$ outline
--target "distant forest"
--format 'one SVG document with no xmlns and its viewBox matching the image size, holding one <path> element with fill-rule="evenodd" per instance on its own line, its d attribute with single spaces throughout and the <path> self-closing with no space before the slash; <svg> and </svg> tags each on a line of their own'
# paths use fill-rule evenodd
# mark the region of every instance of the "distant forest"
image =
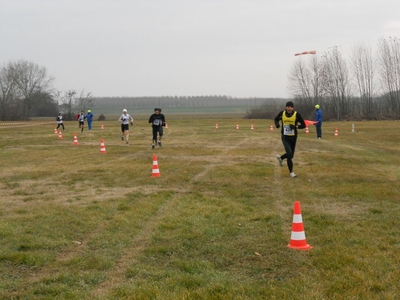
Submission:
<svg viewBox="0 0 400 300">
<path fill-rule="evenodd" d="M 164 112 L 172 114 L 185 113 L 207 114 L 216 113 L 246 113 L 268 104 L 273 106 L 275 110 L 277 105 L 281 107 L 288 99 L 278 98 L 235 98 L 227 96 L 163 96 L 159 97 L 153 96 L 146 97 L 97 97 L 93 100 L 93 104 L 97 112 L 103 114 L 118 114 L 125 108 L 134 114 L 149 114 L 157 107 L 162 108 Z M 273 114 L 277 113 L 274 111 Z"/>
</svg>

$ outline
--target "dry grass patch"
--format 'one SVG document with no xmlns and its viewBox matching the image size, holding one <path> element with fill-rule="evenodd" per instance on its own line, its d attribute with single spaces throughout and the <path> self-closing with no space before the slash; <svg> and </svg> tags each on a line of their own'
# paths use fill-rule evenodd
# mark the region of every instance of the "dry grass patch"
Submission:
<svg viewBox="0 0 400 300">
<path fill-rule="evenodd" d="M 0 140 L 0 292 L 1 298 L 43 299 L 395 299 L 399 296 L 399 259 L 400 241 L 398 236 L 400 205 L 398 201 L 400 175 L 397 132 L 398 122 L 355 122 L 356 133 L 351 132 L 351 122 L 325 123 L 323 127 L 323 140 L 316 140 L 314 127 L 308 135 L 302 132 L 299 137 L 294 162 L 297 179 L 290 178 L 286 166 L 279 167 L 275 155 L 284 152 L 278 130 L 270 131 L 271 121 L 260 120 L 185 118 L 169 118 L 162 146 L 151 151 L 151 129 L 145 119 L 138 119 L 131 131 L 130 145 L 121 142 L 118 122 L 106 121 L 104 131 L 95 124 L 93 130 L 78 134 L 79 145 L 73 145 L 73 136 L 77 123 L 67 123 L 63 138 L 59 141 L 52 125 L 3 130 Z M 293 202 L 300 200 L 307 240 L 314 248 L 305 252 L 288 249 L 293 215 Z M 151 178 L 153 154 L 157 155 L 161 177 Z M 100 139 L 104 139 L 107 152 L 100 155 Z M 340 136 L 333 136 L 337 127 Z"/>
</svg>

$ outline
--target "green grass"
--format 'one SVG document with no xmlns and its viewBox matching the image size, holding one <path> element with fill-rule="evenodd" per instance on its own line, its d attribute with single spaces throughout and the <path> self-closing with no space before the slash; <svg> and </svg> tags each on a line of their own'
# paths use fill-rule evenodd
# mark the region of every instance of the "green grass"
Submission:
<svg viewBox="0 0 400 300">
<path fill-rule="evenodd" d="M 0 126 L 0 299 L 400 299 L 400 265 L 399 138 L 400 123 L 396 121 L 352 122 L 326 122 L 323 126 L 323 140 L 316 140 L 314 127 L 310 127 L 310 134 L 300 133 L 294 159 L 296 178 L 290 178 L 286 165 L 280 168 L 274 156 L 284 151 L 278 130 L 270 131 L 271 120 L 219 119 L 215 116 L 197 118 L 167 115 L 169 128 L 165 130 L 162 148 L 151 149 L 151 129 L 145 118 L 138 119 L 131 130 L 130 145 L 121 142 L 118 121 L 94 122 L 94 130 L 80 133 L 75 122 L 67 122 L 62 141 L 54 132 L 54 124 L 32 126 L 19 128 Z M 294 201 L 300 201 L 307 241 L 313 248 L 307 251 L 289 250 Z M 151 178 L 153 154 L 157 155 L 161 177 Z M 100 154 L 100 138 L 105 140 L 106 154 Z M 74 132 L 78 135 L 79 145 L 73 145 Z M 356 132 L 351 132 L 351 124 L 355 124 Z M 340 136 L 333 136 L 337 127 Z"/>
</svg>

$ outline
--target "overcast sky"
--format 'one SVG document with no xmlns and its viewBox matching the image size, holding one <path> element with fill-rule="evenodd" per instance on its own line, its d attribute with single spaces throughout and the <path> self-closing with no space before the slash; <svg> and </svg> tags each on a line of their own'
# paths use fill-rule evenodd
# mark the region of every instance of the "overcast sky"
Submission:
<svg viewBox="0 0 400 300">
<path fill-rule="evenodd" d="M 233 97 L 289 97 L 287 86 L 289 72 L 296 59 L 307 59 L 307 56 L 293 56 L 298 52 L 316 50 L 318 54 L 337 46 L 346 59 L 350 57 L 352 47 L 359 42 L 369 45 L 375 50 L 379 38 L 400 37 L 400 0 L 363 1 L 355 0 L 102 0 L 0 0 L 0 65 L 23 59 L 45 67 L 55 79 L 54 88 L 64 91 L 72 89 L 91 93 L 95 96 L 163 96 L 225 95 Z"/>
</svg>

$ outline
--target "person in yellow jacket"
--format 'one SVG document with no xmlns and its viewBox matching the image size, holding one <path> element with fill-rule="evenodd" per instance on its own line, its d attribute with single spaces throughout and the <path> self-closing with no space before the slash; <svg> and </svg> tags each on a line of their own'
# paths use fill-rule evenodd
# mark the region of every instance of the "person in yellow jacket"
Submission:
<svg viewBox="0 0 400 300">
<path fill-rule="evenodd" d="M 281 135 L 281 139 L 285 150 L 285 154 L 276 156 L 280 166 L 283 166 L 283 160 L 286 159 L 290 175 L 293 178 L 298 176 L 293 172 L 293 159 L 297 141 L 298 129 L 304 129 L 306 126 L 304 120 L 300 114 L 300 113 L 294 110 L 294 105 L 292 101 L 288 101 L 284 111 L 280 111 L 274 120 L 276 128 L 280 128 L 280 123 L 282 124 Z"/>
</svg>

